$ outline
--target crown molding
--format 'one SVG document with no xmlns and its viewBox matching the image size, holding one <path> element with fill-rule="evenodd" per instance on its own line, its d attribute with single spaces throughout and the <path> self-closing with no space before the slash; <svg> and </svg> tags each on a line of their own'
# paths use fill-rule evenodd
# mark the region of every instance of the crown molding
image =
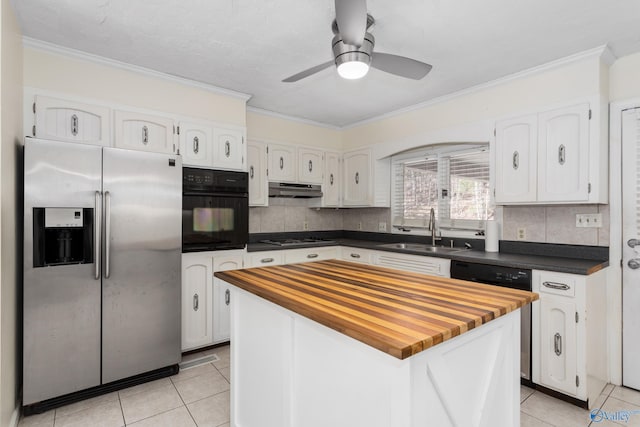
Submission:
<svg viewBox="0 0 640 427">
<path fill-rule="evenodd" d="M 275 112 L 273 111 L 250 106 L 247 106 L 247 112 L 273 117 L 281 119 L 300 123 L 339 131 L 343 129 L 343 127 L 328 124 L 307 119 L 297 117 Z"/>
<path fill-rule="evenodd" d="M 78 50 L 23 36 L 23 46 L 49 53 L 81 60 L 124 70 L 151 77 L 162 79 L 171 82 L 200 89 L 220 95 L 226 96 L 242 100 L 246 102 L 250 99 L 252 95 L 232 90 L 219 87 L 205 83 L 157 71 L 147 68 L 88 53 Z"/>
<path fill-rule="evenodd" d="M 607 65 L 611 65 L 617 58 L 606 44 L 598 47 L 581 52 L 556 60 L 487 82 L 483 83 L 455 92 L 431 99 L 427 101 L 416 104 L 363 120 L 342 127 L 343 130 L 347 130 L 414 111 L 475 93 L 486 89 L 504 84 L 508 82 L 535 75 L 590 58 L 598 58 Z"/>
</svg>

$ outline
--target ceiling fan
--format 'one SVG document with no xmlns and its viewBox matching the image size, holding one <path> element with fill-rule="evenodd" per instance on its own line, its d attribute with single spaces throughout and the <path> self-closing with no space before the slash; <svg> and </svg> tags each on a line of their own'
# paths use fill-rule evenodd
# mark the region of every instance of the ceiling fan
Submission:
<svg viewBox="0 0 640 427">
<path fill-rule="evenodd" d="M 332 22 L 332 29 L 334 36 L 332 43 L 334 59 L 308 69 L 282 80 L 284 82 L 295 82 L 318 72 L 335 64 L 339 75 L 346 79 L 359 79 L 366 75 L 370 67 L 392 74 L 403 77 L 418 80 L 426 76 L 432 68 L 431 65 L 405 57 L 386 53 L 373 52 L 375 40 L 372 34 L 367 31 L 375 22 L 374 18 L 366 12 L 366 0 L 335 0 L 336 19 Z"/>
</svg>

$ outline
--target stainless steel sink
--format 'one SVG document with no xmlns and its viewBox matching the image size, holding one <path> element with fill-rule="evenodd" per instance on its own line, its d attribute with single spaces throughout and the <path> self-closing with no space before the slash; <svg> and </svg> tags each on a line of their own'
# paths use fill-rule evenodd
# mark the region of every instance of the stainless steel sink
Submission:
<svg viewBox="0 0 640 427">
<path fill-rule="evenodd" d="M 440 246 L 433 246 L 424 244 L 414 243 L 391 243 L 387 244 L 383 244 L 377 245 L 377 247 L 394 249 L 404 251 L 431 253 L 448 253 L 462 251 L 467 249 L 463 248 L 455 248 Z"/>
</svg>

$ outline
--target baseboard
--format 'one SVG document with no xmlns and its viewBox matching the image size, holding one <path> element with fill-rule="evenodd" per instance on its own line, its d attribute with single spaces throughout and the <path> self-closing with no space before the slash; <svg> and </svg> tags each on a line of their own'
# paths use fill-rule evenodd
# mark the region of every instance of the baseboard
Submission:
<svg viewBox="0 0 640 427">
<path fill-rule="evenodd" d="M 17 427 L 19 421 L 20 415 L 20 406 L 17 406 L 14 410 L 10 419 L 8 427 Z"/>
</svg>

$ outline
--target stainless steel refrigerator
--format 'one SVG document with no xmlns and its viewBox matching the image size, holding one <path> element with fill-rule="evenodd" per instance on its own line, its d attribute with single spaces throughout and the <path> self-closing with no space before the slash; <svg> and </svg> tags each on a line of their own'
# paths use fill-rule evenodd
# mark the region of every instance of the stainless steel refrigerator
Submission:
<svg viewBox="0 0 640 427">
<path fill-rule="evenodd" d="M 28 405 L 177 364 L 180 360 L 181 284 L 181 160 L 178 156 L 26 138 L 24 152 L 24 283 L 23 306 L 23 405 Z"/>
</svg>

